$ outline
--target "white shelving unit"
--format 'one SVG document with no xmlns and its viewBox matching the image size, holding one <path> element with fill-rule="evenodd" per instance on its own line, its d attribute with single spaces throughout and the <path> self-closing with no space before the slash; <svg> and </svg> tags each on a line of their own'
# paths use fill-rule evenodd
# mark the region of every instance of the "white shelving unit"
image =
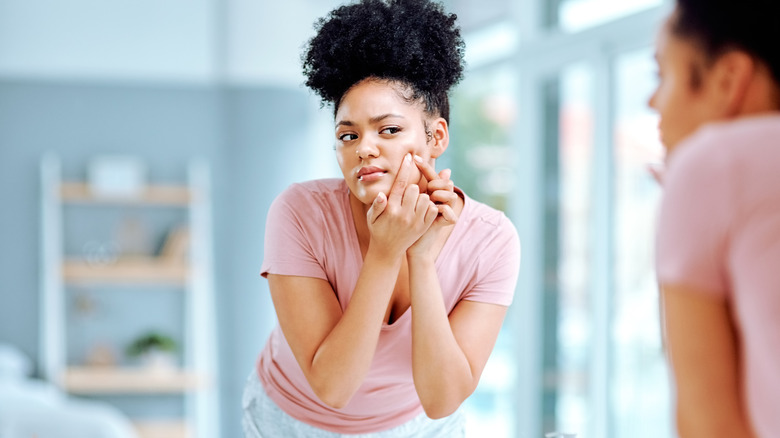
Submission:
<svg viewBox="0 0 780 438">
<path fill-rule="evenodd" d="M 128 197 L 95 196 L 85 182 L 62 182 L 59 159 L 53 155 L 47 155 L 41 162 L 41 332 L 40 353 L 43 376 L 58 385 L 67 393 L 98 397 L 108 395 L 134 396 L 177 395 L 183 397 L 184 417 L 159 420 L 137 419 L 136 428 L 141 438 L 218 438 L 219 411 L 217 383 L 216 333 L 214 307 L 210 178 L 207 164 L 196 161 L 188 166 L 188 182 L 180 186 L 149 185 L 136 196 Z M 183 355 L 181 367 L 161 372 L 142 367 L 119 366 L 99 367 L 68 364 L 68 288 L 97 285 L 106 288 L 115 286 L 134 290 L 154 286 L 172 287 L 183 292 Z M 77 204 L 95 206 L 129 205 L 138 208 L 175 207 L 185 209 L 189 233 L 188 256 L 182 261 L 165 260 L 155 256 L 122 258 L 113 263 L 102 265 L 89 264 L 72 254 L 64 254 L 63 208 Z"/>
</svg>

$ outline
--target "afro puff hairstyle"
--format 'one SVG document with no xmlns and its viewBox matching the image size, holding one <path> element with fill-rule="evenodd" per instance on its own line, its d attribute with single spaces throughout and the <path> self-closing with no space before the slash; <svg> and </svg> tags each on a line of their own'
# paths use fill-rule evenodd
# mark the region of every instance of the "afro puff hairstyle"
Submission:
<svg viewBox="0 0 780 438">
<path fill-rule="evenodd" d="M 423 101 L 426 113 L 449 120 L 449 105 L 448 92 L 463 76 L 465 44 L 455 23 L 457 15 L 445 13 L 441 5 L 427 0 L 361 0 L 356 3 L 339 7 L 315 23 L 316 35 L 310 40 L 302 57 L 305 84 L 322 98 L 322 105 L 331 104 L 336 112 L 345 93 L 354 85 L 367 78 L 396 81 L 409 88 L 411 95 L 406 97 L 409 102 Z"/>
</svg>

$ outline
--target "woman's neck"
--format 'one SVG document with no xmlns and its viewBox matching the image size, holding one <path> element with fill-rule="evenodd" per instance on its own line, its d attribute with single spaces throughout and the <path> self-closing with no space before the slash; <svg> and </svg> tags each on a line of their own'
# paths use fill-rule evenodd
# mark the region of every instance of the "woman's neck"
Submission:
<svg viewBox="0 0 780 438">
<path fill-rule="evenodd" d="M 365 256 L 370 239 L 370 234 L 367 223 L 367 213 L 370 207 L 370 206 L 363 203 L 350 192 L 349 197 L 350 208 L 362 255 Z"/>
</svg>

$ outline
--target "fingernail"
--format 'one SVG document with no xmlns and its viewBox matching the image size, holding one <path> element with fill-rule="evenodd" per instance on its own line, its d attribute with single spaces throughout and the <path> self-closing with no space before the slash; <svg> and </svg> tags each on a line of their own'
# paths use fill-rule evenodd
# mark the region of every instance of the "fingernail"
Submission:
<svg viewBox="0 0 780 438">
<path fill-rule="evenodd" d="M 417 155 L 414 155 L 414 160 L 420 163 L 424 162 L 423 161 L 423 158 Z"/>
<path fill-rule="evenodd" d="M 404 158 L 404 163 L 408 164 L 409 163 L 411 162 L 412 158 L 410 153 L 408 153 Z"/>
</svg>

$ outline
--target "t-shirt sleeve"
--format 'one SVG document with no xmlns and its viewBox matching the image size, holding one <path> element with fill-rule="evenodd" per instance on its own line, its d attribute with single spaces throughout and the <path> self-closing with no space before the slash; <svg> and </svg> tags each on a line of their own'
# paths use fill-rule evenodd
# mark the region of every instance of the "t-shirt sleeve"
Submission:
<svg viewBox="0 0 780 438">
<path fill-rule="evenodd" d="M 660 210 L 657 239 L 656 264 L 659 283 L 687 286 L 718 296 L 724 296 L 728 288 L 728 280 L 726 266 L 726 256 L 730 218 L 733 213 L 729 205 L 733 188 L 729 184 L 728 157 L 707 143 L 685 144 L 680 146 L 665 176 L 663 197 Z"/>
<path fill-rule="evenodd" d="M 304 201 L 310 192 L 297 185 L 293 185 L 278 196 L 271 205 L 267 216 L 265 232 L 264 256 L 260 274 L 264 277 L 271 274 L 312 277 L 327 280 L 327 276 L 321 264 L 316 249 L 320 240 L 315 233 L 317 226 L 311 222 L 318 220 L 319 216 L 301 209 L 308 203 Z"/>
<path fill-rule="evenodd" d="M 506 217 L 503 215 L 495 234 L 486 243 L 479 255 L 479 260 L 475 282 L 471 286 L 462 296 L 463 300 L 489 303 L 508 306 L 512 303 L 516 287 L 520 264 L 520 243 L 516 229 Z"/>
</svg>

